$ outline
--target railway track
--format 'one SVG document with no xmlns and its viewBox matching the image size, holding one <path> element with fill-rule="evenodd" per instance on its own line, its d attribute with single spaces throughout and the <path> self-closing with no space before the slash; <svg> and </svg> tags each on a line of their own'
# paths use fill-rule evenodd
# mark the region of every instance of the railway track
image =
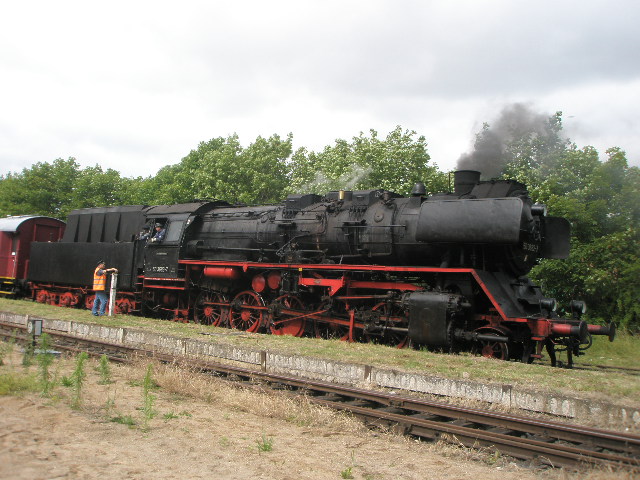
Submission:
<svg viewBox="0 0 640 480">
<path fill-rule="evenodd" d="M 473 448 L 497 451 L 502 454 L 552 467 L 578 468 L 586 466 L 600 466 L 631 469 L 640 472 L 640 436 L 636 435 L 573 425 L 447 404 L 398 394 L 361 389 L 347 386 L 283 375 L 278 375 L 216 362 L 175 356 L 144 349 L 82 338 L 50 331 L 55 348 L 74 352 L 85 351 L 94 355 L 107 354 L 113 361 L 127 361 L 134 357 L 152 357 L 163 362 L 174 362 L 187 365 L 215 375 L 233 378 L 255 386 L 269 386 L 294 395 L 302 394 L 314 403 L 338 410 L 350 412 L 363 419 L 368 425 L 389 427 L 406 434 L 428 440 L 442 440 Z M 12 333 L 16 325 L 0 324 L 0 335 L 7 337 L 13 335 L 24 341 L 28 340 L 25 336 Z"/>
</svg>

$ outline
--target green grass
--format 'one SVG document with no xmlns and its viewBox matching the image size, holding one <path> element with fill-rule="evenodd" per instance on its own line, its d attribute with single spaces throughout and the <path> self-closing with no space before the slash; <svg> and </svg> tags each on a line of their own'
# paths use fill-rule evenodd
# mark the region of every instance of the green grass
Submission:
<svg viewBox="0 0 640 480">
<path fill-rule="evenodd" d="M 273 441 L 274 441 L 273 437 L 267 437 L 263 432 L 261 439 L 256 440 L 256 441 L 258 452 L 269 452 L 273 450 Z"/>
<path fill-rule="evenodd" d="M 614 341 L 610 342 L 607 337 L 594 337 L 594 341 L 592 346 L 584 357 L 580 357 L 579 363 L 601 365 L 611 365 L 628 368 L 640 368 L 640 336 L 636 335 L 635 336 L 625 332 L 618 332 Z"/>
<path fill-rule="evenodd" d="M 39 392 L 41 389 L 41 385 L 36 375 L 34 374 L 28 374 L 16 372 L 9 372 L 7 373 L 0 373 L 0 395 L 18 395 L 24 393 L 30 393 Z"/>
<path fill-rule="evenodd" d="M 126 425 L 130 427 L 132 427 L 136 425 L 135 421 L 131 415 L 116 415 L 118 416 L 111 417 L 110 420 L 112 422 L 121 424 Z"/>
<path fill-rule="evenodd" d="M 349 466 L 340 473 L 342 479 L 354 479 L 353 472 L 352 473 L 353 467 Z"/>
<path fill-rule="evenodd" d="M 255 334 L 214 327 L 121 315 L 114 317 L 94 317 L 86 310 L 61 308 L 27 301 L 0 299 L 0 311 L 5 311 L 117 327 L 128 327 L 170 335 L 194 338 L 206 342 L 243 346 L 248 348 L 275 351 L 285 354 L 308 356 L 350 363 L 356 363 L 456 379 L 465 379 L 488 383 L 503 383 L 543 391 L 562 393 L 571 396 L 578 394 L 591 398 L 613 400 L 634 404 L 640 391 L 640 376 L 634 377 L 614 372 L 602 372 L 551 368 L 548 363 L 538 363 L 531 365 L 487 359 L 467 354 L 453 355 L 406 349 L 400 349 L 374 344 L 349 343 L 333 340 Z M 604 364 L 640 368 L 640 337 L 620 333 L 614 342 L 610 343 L 606 337 L 594 337 L 594 346 L 575 361 L 581 364 Z"/>
</svg>

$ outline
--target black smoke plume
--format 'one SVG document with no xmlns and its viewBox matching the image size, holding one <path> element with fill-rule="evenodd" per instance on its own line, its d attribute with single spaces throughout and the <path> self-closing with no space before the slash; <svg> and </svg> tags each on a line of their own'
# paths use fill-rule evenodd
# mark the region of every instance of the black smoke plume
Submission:
<svg viewBox="0 0 640 480">
<path fill-rule="evenodd" d="M 550 127 L 550 116 L 535 112 L 527 105 L 520 103 L 514 103 L 503 108 L 498 117 L 489 124 L 485 124 L 482 131 L 476 135 L 472 152 L 462 154 L 457 163 L 457 169 L 477 170 L 482 172 L 484 178 L 491 178 L 499 175 L 507 163 L 513 160 L 512 147 L 516 141 L 523 139 L 529 140 L 534 137 L 548 136 Z"/>
</svg>

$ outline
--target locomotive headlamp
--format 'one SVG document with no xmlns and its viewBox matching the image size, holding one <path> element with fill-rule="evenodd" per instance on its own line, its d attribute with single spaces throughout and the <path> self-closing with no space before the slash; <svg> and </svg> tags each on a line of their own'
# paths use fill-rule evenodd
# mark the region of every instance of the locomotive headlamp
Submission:
<svg viewBox="0 0 640 480">
<path fill-rule="evenodd" d="M 545 298 L 540 300 L 540 308 L 549 312 L 555 312 L 557 308 L 557 303 L 555 299 L 551 298 Z"/>
<path fill-rule="evenodd" d="M 532 205 L 531 210 L 532 215 L 537 216 L 546 216 L 547 214 L 547 209 L 546 205 L 542 204 L 536 204 Z"/>
<path fill-rule="evenodd" d="M 576 300 L 572 300 L 569 305 L 572 315 L 576 318 L 580 318 L 587 310 L 586 303 L 582 301 Z"/>
</svg>

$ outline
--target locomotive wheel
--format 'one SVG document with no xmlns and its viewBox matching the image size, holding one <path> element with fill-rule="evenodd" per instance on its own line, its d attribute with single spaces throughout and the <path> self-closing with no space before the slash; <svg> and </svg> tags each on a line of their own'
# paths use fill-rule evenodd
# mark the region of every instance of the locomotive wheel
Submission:
<svg viewBox="0 0 640 480">
<path fill-rule="evenodd" d="M 85 298 L 85 308 L 89 310 L 92 310 L 95 299 L 95 295 L 93 294 L 89 295 L 88 294 Z"/>
<path fill-rule="evenodd" d="M 134 304 L 132 300 L 128 297 L 124 297 L 116 300 L 115 311 L 116 314 L 127 314 L 131 312 L 134 308 Z"/>
<path fill-rule="evenodd" d="M 349 326 L 340 324 L 320 322 L 316 321 L 314 323 L 314 333 L 316 338 L 331 339 L 339 339 L 344 341 L 348 340 L 349 336 Z"/>
<path fill-rule="evenodd" d="M 273 322 L 270 326 L 271 333 L 275 335 L 289 335 L 297 337 L 301 337 L 305 331 L 306 319 L 297 314 L 292 316 L 284 314 L 280 314 Z M 302 301 L 297 297 L 289 295 L 283 295 L 275 300 L 282 308 L 286 309 L 303 310 L 304 308 Z"/>
<path fill-rule="evenodd" d="M 61 294 L 58 301 L 60 306 L 71 307 L 75 307 L 81 303 L 82 296 L 77 293 L 70 292 L 66 292 Z"/>
<path fill-rule="evenodd" d="M 59 300 L 59 305 L 64 307 L 68 307 L 73 305 L 74 303 L 74 296 L 73 294 L 69 292 L 65 292 L 60 295 Z"/>
<path fill-rule="evenodd" d="M 380 313 L 382 320 L 386 322 L 389 317 L 399 317 L 406 320 L 406 312 L 398 305 L 394 303 L 382 302 L 372 308 L 372 310 Z M 394 346 L 397 348 L 404 348 L 410 344 L 410 341 L 407 333 L 393 332 L 385 332 L 382 338 L 385 343 L 389 345 Z M 397 326 L 392 320 L 390 327 Z M 369 336 L 366 334 L 367 340 L 369 340 Z"/>
<path fill-rule="evenodd" d="M 510 356 L 509 347 L 508 343 L 493 341 L 483 340 L 476 343 L 474 349 L 474 353 L 479 354 L 486 358 L 493 358 L 501 360 L 509 360 Z M 476 330 L 477 333 L 487 334 L 501 336 L 509 336 L 508 330 L 489 327 L 484 327 Z"/>
<path fill-rule="evenodd" d="M 231 327 L 240 330 L 251 332 L 255 332 L 261 327 L 264 314 L 264 302 L 260 296 L 256 293 L 251 291 L 245 291 L 237 294 L 232 303 L 232 308 L 230 318 L 230 323 Z"/>
<path fill-rule="evenodd" d="M 49 299 L 49 292 L 46 290 L 38 290 L 36 294 L 36 301 L 39 303 L 47 303 Z"/>
<path fill-rule="evenodd" d="M 226 322 L 226 309 L 221 304 L 226 304 L 228 301 L 226 297 L 220 293 L 208 291 L 202 291 L 196 299 L 194 307 L 194 319 L 195 323 L 206 325 L 223 326 Z"/>
</svg>

